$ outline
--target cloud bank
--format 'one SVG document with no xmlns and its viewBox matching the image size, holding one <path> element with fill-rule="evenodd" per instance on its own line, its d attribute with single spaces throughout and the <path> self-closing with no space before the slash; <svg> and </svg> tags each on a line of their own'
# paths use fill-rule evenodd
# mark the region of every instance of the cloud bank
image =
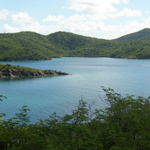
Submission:
<svg viewBox="0 0 150 150">
<path fill-rule="evenodd" d="M 62 14 L 58 15 L 54 15 L 50 14 L 46 16 L 41 20 L 37 20 L 35 17 L 30 16 L 28 12 L 11 12 L 8 10 L 0 10 L 0 20 L 6 20 L 9 18 L 11 19 L 11 23 L 5 23 L 4 28 L 6 32 L 32 31 L 44 34 L 49 34 L 53 32 L 60 31 L 66 31 L 84 35 L 89 36 L 108 39 L 113 39 L 130 32 L 134 32 L 146 27 L 150 27 L 150 18 L 144 18 L 141 10 L 132 9 L 127 7 L 130 1 L 128 0 L 73 0 L 69 0 L 68 6 L 64 8 L 73 13 L 67 16 Z M 122 6 L 120 10 L 118 6 Z"/>
</svg>

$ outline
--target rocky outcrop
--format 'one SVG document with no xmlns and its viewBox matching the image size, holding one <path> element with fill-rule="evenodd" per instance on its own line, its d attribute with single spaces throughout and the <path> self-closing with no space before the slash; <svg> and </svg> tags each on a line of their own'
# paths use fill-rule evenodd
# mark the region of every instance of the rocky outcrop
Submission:
<svg viewBox="0 0 150 150">
<path fill-rule="evenodd" d="M 45 70 L 35 69 L 23 67 L 8 65 L 2 65 L 5 67 L 1 67 L 0 72 L 0 77 L 12 77 L 10 78 L 17 77 L 33 77 L 48 76 L 55 76 L 66 75 L 70 75 L 67 73 L 58 71 L 50 70 Z"/>
</svg>

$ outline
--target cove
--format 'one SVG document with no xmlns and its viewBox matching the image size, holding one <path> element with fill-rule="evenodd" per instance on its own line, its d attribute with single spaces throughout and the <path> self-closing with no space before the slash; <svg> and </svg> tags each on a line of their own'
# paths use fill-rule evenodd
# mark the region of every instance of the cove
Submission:
<svg viewBox="0 0 150 150">
<path fill-rule="evenodd" d="M 0 62 L 0 64 L 8 64 L 34 68 L 39 69 L 48 69 L 60 71 L 69 73 L 72 75 L 66 76 L 49 77 L 29 78 L 19 78 L 11 79 L 7 78 L 3 79 L 0 79 L 0 94 L 5 96 L 8 98 L 0 103 L 0 109 L 2 113 L 6 113 L 6 118 L 11 118 L 23 105 L 27 105 L 30 110 L 29 115 L 31 117 L 31 121 L 36 121 L 39 119 L 45 119 L 54 112 L 58 113 L 59 115 L 63 115 L 70 112 L 75 109 L 78 104 L 78 100 L 82 99 L 86 100 L 89 104 L 95 102 L 95 107 L 102 108 L 106 106 L 102 99 L 104 98 L 104 93 L 101 88 L 102 85 L 106 88 L 110 87 L 117 92 L 123 95 L 127 94 L 131 95 L 148 97 L 150 94 L 150 78 L 150 59 L 123 59 L 100 57 L 93 58 L 75 57 L 64 57 L 62 58 L 53 58 L 52 60 L 42 61 L 24 61 L 4 62 Z"/>
</svg>

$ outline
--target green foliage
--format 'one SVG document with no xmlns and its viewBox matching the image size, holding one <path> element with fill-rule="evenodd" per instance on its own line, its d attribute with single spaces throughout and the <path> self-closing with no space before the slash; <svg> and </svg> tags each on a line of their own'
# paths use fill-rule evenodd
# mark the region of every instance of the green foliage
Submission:
<svg viewBox="0 0 150 150">
<path fill-rule="evenodd" d="M 150 39 L 150 29 L 148 28 L 146 28 L 137 32 L 126 35 L 121 37 L 115 40 L 122 41 L 131 41 L 140 40 L 149 41 Z"/>
<path fill-rule="evenodd" d="M 150 29 L 145 29 L 128 35 L 126 35 L 114 40 L 107 40 L 88 37 L 65 32 L 57 32 L 46 36 L 42 35 L 32 32 L 25 32 L 6 34 L 0 34 L 0 61 L 9 61 L 16 60 L 14 61 L 23 60 L 47 60 L 53 57 L 67 57 L 65 56 L 74 57 L 109 57 L 130 58 L 145 59 L 150 58 L 150 43 L 149 45 L 150 37 Z"/>
<path fill-rule="evenodd" d="M 109 126 L 109 133 L 111 137 L 112 142 L 119 148 L 142 149 L 149 149 L 150 147 L 150 143 L 146 141 L 150 138 L 150 134 L 149 136 L 150 128 L 149 129 L 150 121 L 149 117 L 150 109 L 150 98 L 144 98 L 139 96 L 139 97 L 135 99 L 134 96 L 129 96 L 128 94 L 125 98 L 120 95 L 121 94 L 116 93 L 111 89 L 104 89 L 106 93 L 107 99 L 105 99 L 109 102 L 110 106 L 111 107 L 106 108 L 104 113 L 103 115 L 105 118 L 105 122 L 108 122 Z"/>
<path fill-rule="evenodd" d="M 28 32 L 19 32 L 21 33 L 7 34 L 0 34 L 0 54 L 1 52 L 0 60 L 6 61 L 17 60 L 47 60 L 51 58 L 52 57 L 58 57 L 60 56 L 53 51 L 56 49 L 48 40 L 45 36 L 36 33 Z"/>
<path fill-rule="evenodd" d="M 28 116 L 27 118 L 27 112 L 31 110 L 27 109 L 27 107 L 25 104 L 24 107 L 23 105 L 21 109 L 19 109 L 20 113 L 16 113 L 16 117 L 12 119 L 15 119 L 16 121 L 15 120 L 16 124 L 18 121 L 19 125 L 23 126 L 29 123 L 30 121 Z"/>
<path fill-rule="evenodd" d="M 3 98 L 6 99 L 8 98 L 2 95 L 0 95 L 0 101 L 3 101 Z M 0 113 L 0 118 L 1 120 L 1 118 L 2 118 L 6 115 L 4 113 Z M 0 123 L 3 121 L 0 120 L 0 121 Z"/>
<path fill-rule="evenodd" d="M 150 57 L 150 45 L 149 41 L 135 40 L 137 41 L 126 42 L 120 45 L 120 47 L 115 50 L 111 52 L 110 57 L 117 57 L 133 59 L 149 59 Z"/>
<path fill-rule="evenodd" d="M 150 149 L 150 116 L 149 118 L 150 110 L 150 98 L 145 98 L 140 96 L 136 98 L 131 95 L 127 95 L 124 97 L 110 88 L 106 89 L 102 87 L 106 95 L 105 102 L 107 103 L 107 107 L 104 109 L 96 109 L 93 113 L 91 110 L 91 106 L 88 106 L 87 102 L 81 99 L 75 111 L 74 109 L 71 114 L 68 114 L 62 117 L 59 116 L 55 113 L 52 114 L 49 119 L 44 120 L 40 120 L 34 124 L 29 124 L 29 118 L 27 115 L 29 110 L 26 105 L 19 109 L 20 113 L 17 113 L 15 118 L 13 118 L 0 122 L 0 146 L 2 150 L 16 149 L 21 150 L 34 150 L 57 150 L 61 149 L 66 150 L 92 150 L 90 149 L 99 150 L 145 150 Z"/>
</svg>

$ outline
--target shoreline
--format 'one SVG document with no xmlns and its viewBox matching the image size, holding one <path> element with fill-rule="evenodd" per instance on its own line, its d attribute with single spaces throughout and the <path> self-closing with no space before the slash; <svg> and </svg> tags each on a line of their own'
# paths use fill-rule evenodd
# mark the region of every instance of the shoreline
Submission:
<svg viewBox="0 0 150 150">
<path fill-rule="evenodd" d="M 52 76 L 56 76 L 69 75 L 69 74 L 64 72 L 52 70 L 46 70 L 36 69 L 27 67 L 13 66 L 15 65 L 5 64 L 0 64 L 0 78 L 9 78 L 7 77 L 12 78 L 27 77 L 37 77 Z"/>
</svg>

